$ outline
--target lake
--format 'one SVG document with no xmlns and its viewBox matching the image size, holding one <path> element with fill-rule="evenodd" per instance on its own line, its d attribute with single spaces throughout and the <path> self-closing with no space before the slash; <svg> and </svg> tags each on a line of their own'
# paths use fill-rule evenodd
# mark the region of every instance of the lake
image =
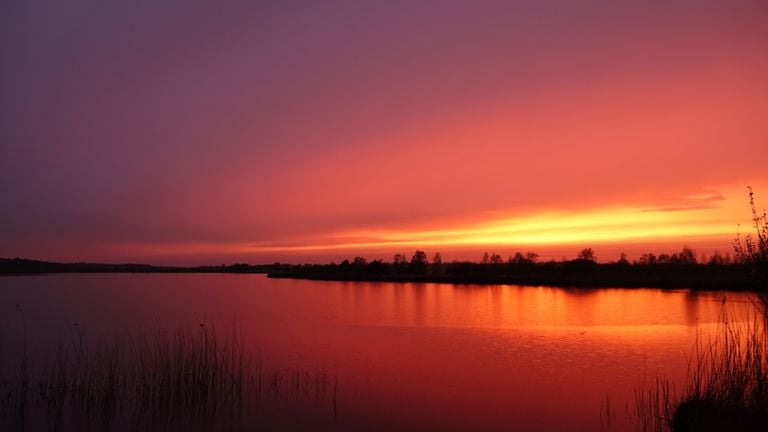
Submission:
<svg viewBox="0 0 768 432">
<path fill-rule="evenodd" d="M 312 281 L 268 278 L 251 274 L 56 274 L 52 275 L 0 277 L 0 329 L 6 358 L 10 360 L 25 340 L 29 355 L 41 362 L 53 346 L 71 339 L 74 332 L 94 338 L 139 329 L 176 328 L 180 326 L 234 326 L 263 359 L 264 367 L 274 370 L 326 370 L 334 377 L 335 397 L 311 403 L 286 397 L 261 406 L 250 420 L 272 430 L 489 430 L 564 431 L 633 430 L 634 391 L 661 375 L 682 384 L 688 358 L 698 334 L 713 333 L 725 303 L 743 311 L 752 307 L 748 293 L 665 291 L 654 289 L 570 289 L 543 287 Z"/>
</svg>

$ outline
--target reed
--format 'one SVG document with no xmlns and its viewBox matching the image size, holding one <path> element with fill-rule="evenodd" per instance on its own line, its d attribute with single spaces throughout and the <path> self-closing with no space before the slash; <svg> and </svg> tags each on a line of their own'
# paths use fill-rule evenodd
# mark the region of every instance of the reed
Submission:
<svg viewBox="0 0 768 432">
<path fill-rule="evenodd" d="M 234 326 L 224 331 L 203 324 L 199 326 L 149 332 L 142 330 L 127 332 L 92 342 L 79 330 L 67 341 L 61 343 L 52 355 L 42 361 L 40 367 L 33 369 L 25 351 L 12 369 L 1 367 L 8 363 L 0 346 L 0 423 L 19 430 L 41 428 L 41 424 L 30 425 L 31 420 L 45 418 L 44 427 L 50 430 L 206 430 L 237 429 L 244 413 L 253 413 L 263 400 L 310 398 L 316 402 L 336 397 L 329 392 L 336 379 L 323 368 L 307 371 L 284 369 L 272 371 L 265 370 L 260 352 L 247 349 L 247 345 Z"/>
<path fill-rule="evenodd" d="M 764 315 L 753 312 L 739 320 L 731 320 L 725 305 L 714 336 L 706 338 L 699 333 L 689 361 L 687 376 L 681 392 L 677 392 L 668 380 L 659 377 L 649 388 L 641 388 L 636 391 L 635 409 L 638 420 L 638 431 L 768 431 L 768 331 Z"/>
</svg>

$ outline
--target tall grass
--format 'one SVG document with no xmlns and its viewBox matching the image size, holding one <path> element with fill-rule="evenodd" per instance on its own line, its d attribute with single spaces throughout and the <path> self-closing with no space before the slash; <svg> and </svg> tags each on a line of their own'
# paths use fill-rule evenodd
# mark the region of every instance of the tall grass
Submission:
<svg viewBox="0 0 768 432">
<path fill-rule="evenodd" d="M 715 335 L 706 338 L 699 333 L 689 362 L 687 376 L 681 392 L 676 392 L 674 387 L 667 379 L 657 378 L 655 383 L 648 388 L 642 388 L 636 391 L 636 414 L 638 418 L 638 429 L 642 431 L 768 431 L 768 331 L 765 317 L 755 312 L 749 312 L 741 320 L 731 321 L 725 305 Z"/>
<path fill-rule="evenodd" d="M 656 377 L 655 381 L 647 388 L 644 383 L 640 388 L 635 390 L 635 413 L 637 420 L 637 430 L 645 432 L 659 432 L 669 430 L 671 414 L 674 410 L 673 403 L 674 386 L 669 380 L 661 377 Z"/>
<path fill-rule="evenodd" d="M 310 397 L 316 401 L 335 400 L 335 378 L 322 367 L 312 371 L 280 370 L 265 372 L 260 352 L 247 349 L 245 342 L 235 328 L 219 331 L 213 327 L 202 325 L 198 328 L 185 327 L 172 331 L 163 330 L 126 332 L 90 343 L 82 332 L 76 332 L 72 339 L 59 345 L 58 349 L 33 371 L 25 352 L 12 369 L 2 368 L 6 362 L 0 344 L 0 423 L 19 429 L 44 427 L 50 430 L 207 430 L 238 429 L 243 414 L 255 410 L 263 400 L 287 397 Z M 44 426 L 39 423 L 39 418 L 45 418 Z"/>
<path fill-rule="evenodd" d="M 765 209 L 759 213 L 755 200 L 755 195 L 751 187 L 748 187 L 749 202 L 754 232 L 742 236 L 738 232 L 733 244 L 736 258 L 741 262 L 751 267 L 753 273 L 762 278 L 762 286 L 758 296 L 763 314 L 768 318 L 768 214 Z"/>
</svg>

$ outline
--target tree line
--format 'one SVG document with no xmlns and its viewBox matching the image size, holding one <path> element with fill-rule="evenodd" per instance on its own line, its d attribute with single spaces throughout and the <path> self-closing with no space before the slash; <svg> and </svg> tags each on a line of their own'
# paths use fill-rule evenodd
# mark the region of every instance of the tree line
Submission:
<svg viewBox="0 0 768 432">
<path fill-rule="evenodd" d="M 269 273 L 270 277 L 281 277 L 326 280 L 414 282 L 428 282 L 496 284 L 541 285 L 572 287 L 644 287 L 743 290 L 759 289 L 759 280 L 752 275 L 748 264 L 733 256 L 716 253 L 709 257 L 698 255 L 692 248 L 685 246 L 678 252 L 658 255 L 646 253 L 631 262 L 624 253 L 616 261 L 599 262 L 593 248 L 585 248 L 578 251 L 573 259 L 553 260 L 542 260 L 536 252 L 516 252 L 505 259 L 498 253 L 485 253 L 476 261 L 455 261 L 446 262 L 441 253 L 435 253 L 430 260 L 426 251 L 417 249 L 409 256 L 402 253 L 395 254 L 390 262 L 380 259 L 369 260 L 362 256 L 346 259 L 339 263 L 319 264 L 281 265 Z"/>
<path fill-rule="evenodd" d="M 379 259 L 369 260 L 362 256 L 355 256 L 352 260 L 346 259 L 337 264 L 332 262 L 329 266 L 349 271 L 366 269 L 378 272 L 385 269 L 415 273 L 421 273 L 428 270 L 438 270 L 465 264 L 488 266 L 575 265 L 588 265 L 659 266 L 670 265 L 675 266 L 706 265 L 713 266 L 742 264 L 744 260 L 738 254 L 733 256 L 715 251 L 711 256 L 699 255 L 691 247 L 683 246 L 682 250 L 670 254 L 662 253 L 657 255 L 653 253 L 643 253 L 636 260 L 630 261 L 625 253 L 621 253 L 618 260 L 599 264 L 595 251 L 591 248 L 585 248 L 578 251 L 573 259 L 541 261 L 538 253 L 530 251 L 526 252 L 516 252 L 505 259 L 500 254 L 485 252 L 479 261 L 464 261 L 456 260 L 445 263 L 440 252 L 435 253 L 430 261 L 427 253 L 422 250 L 417 250 L 409 257 L 403 253 L 396 253 L 390 262 Z"/>
</svg>

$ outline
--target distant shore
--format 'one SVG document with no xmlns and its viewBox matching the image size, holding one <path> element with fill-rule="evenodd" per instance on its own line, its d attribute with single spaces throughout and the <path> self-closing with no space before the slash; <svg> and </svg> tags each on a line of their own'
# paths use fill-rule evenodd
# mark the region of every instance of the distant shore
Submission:
<svg viewBox="0 0 768 432">
<path fill-rule="evenodd" d="M 539 269 L 524 271 L 517 273 L 494 273 L 494 269 L 466 274 L 412 274 L 406 273 L 384 274 L 348 273 L 323 270 L 306 266 L 296 266 L 278 269 L 268 273 L 268 277 L 332 281 L 365 282 L 393 282 L 465 284 L 547 286 L 582 288 L 651 288 L 734 291 L 759 291 L 764 286 L 758 278 L 734 266 L 713 267 L 705 265 L 697 265 L 682 269 L 646 268 L 619 268 L 614 264 L 595 264 L 594 268 L 578 270 L 563 269 L 564 266 L 548 266 L 543 263 Z"/>
<path fill-rule="evenodd" d="M 418 282 L 465 284 L 502 284 L 536 286 L 553 286 L 569 288 L 649 288 L 764 292 L 767 283 L 750 265 L 732 260 L 729 256 L 716 253 L 708 259 L 704 257 L 699 261 L 695 252 L 685 245 L 679 253 L 655 255 L 651 253 L 642 254 L 638 260 L 630 262 L 624 253 L 616 262 L 598 263 L 592 248 L 585 248 L 579 252 L 576 259 L 557 261 L 539 261 L 536 252 L 516 253 L 505 261 L 497 254 L 484 253 L 481 262 L 461 261 L 444 262 L 440 253 L 436 253 L 431 262 L 424 251 L 416 250 L 409 262 L 403 254 L 396 254 L 391 262 L 380 260 L 369 261 L 359 255 L 351 261 L 345 260 L 338 264 L 310 265 L 285 265 L 277 267 L 268 273 L 268 277 L 339 281 Z"/>
<path fill-rule="evenodd" d="M 469 284 L 499 284 L 585 288 L 651 288 L 738 291 L 758 291 L 764 289 L 766 283 L 740 264 L 649 264 L 597 263 L 583 260 L 514 264 L 507 263 L 487 264 L 468 262 L 455 262 L 444 264 L 425 264 L 421 266 L 399 265 L 375 261 L 364 265 L 356 265 L 351 263 L 290 265 L 277 263 L 273 264 L 252 265 L 239 263 L 229 265 L 184 267 L 180 266 L 157 266 L 145 264 L 61 263 L 18 258 L 8 259 L 0 258 L 0 275 L 24 275 L 62 273 L 216 273 L 265 274 L 271 278 L 284 278 L 332 281 Z"/>
<path fill-rule="evenodd" d="M 274 271 L 280 264 L 253 265 L 238 263 L 228 265 L 210 266 L 193 266 L 189 267 L 179 266 L 158 266 L 146 264 L 124 263 L 117 264 L 80 262 L 70 263 L 62 263 L 19 258 L 0 258 L 0 275 L 63 273 L 259 273 L 263 274 Z"/>
</svg>

